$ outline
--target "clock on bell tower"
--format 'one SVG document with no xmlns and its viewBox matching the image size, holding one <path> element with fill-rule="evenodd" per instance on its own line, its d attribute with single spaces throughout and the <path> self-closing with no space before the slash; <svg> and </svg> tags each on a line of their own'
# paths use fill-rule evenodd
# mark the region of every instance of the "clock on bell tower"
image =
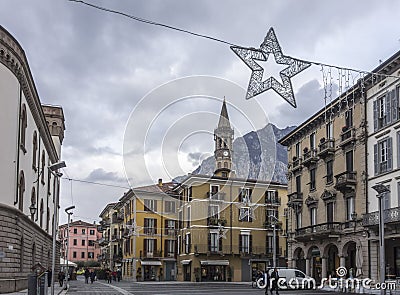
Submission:
<svg viewBox="0 0 400 295">
<path fill-rule="evenodd" d="M 215 146 L 214 155 L 216 162 L 216 169 L 214 173 L 215 175 L 223 177 L 228 177 L 231 172 L 232 166 L 232 147 L 234 135 L 234 130 L 231 128 L 225 98 L 224 99 L 217 128 L 214 131 L 214 136 Z"/>
</svg>

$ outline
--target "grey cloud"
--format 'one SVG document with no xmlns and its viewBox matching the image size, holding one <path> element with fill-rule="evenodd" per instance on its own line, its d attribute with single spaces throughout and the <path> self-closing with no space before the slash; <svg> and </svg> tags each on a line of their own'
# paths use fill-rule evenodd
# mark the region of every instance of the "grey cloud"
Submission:
<svg viewBox="0 0 400 295">
<path fill-rule="evenodd" d="M 94 170 L 85 178 L 86 181 L 101 182 L 108 182 L 123 183 L 127 183 L 127 182 L 126 178 L 120 177 L 117 172 L 108 172 L 106 171 L 102 168 L 98 168 Z"/>
</svg>

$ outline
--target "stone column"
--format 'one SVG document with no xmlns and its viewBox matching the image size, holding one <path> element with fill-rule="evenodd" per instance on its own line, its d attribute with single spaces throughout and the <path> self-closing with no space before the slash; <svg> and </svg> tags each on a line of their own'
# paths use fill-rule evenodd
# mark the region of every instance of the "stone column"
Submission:
<svg viewBox="0 0 400 295">
<path fill-rule="evenodd" d="M 307 276 L 311 276 L 310 260 L 310 258 L 306 258 L 306 274 Z"/>
<path fill-rule="evenodd" d="M 343 255 L 341 255 L 340 258 L 340 267 L 345 267 L 345 258 L 347 258 Z"/>
<path fill-rule="evenodd" d="M 322 266 L 321 264 L 322 270 L 322 279 L 327 278 L 327 258 L 325 257 L 320 258 L 322 259 Z"/>
</svg>

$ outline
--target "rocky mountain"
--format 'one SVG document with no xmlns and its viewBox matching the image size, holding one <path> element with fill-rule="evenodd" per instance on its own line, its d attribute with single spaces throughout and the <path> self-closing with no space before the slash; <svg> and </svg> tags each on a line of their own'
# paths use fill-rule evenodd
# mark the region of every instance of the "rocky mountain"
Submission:
<svg viewBox="0 0 400 295">
<path fill-rule="evenodd" d="M 292 126 L 281 129 L 270 123 L 263 128 L 255 132 L 253 131 L 246 134 L 242 137 L 235 139 L 233 143 L 233 168 L 237 177 L 264 180 L 270 180 L 285 183 L 287 182 L 286 176 L 288 160 L 286 148 L 277 142 L 296 127 Z M 215 169 L 215 161 L 213 156 L 205 159 L 197 169 L 192 174 L 212 175 Z"/>
</svg>

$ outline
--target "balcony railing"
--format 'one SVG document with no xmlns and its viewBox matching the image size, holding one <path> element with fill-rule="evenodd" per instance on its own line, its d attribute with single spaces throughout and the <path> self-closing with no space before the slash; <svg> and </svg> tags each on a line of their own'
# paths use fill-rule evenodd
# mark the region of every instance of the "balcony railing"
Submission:
<svg viewBox="0 0 400 295">
<path fill-rule="evenodd" d="M 211 200 L 223 200 L 225 199 L 225 195 L 227 195 L 223 192 L 214 192 L 216 193 L 211 192 L 207 192 L 207 198 Z"/>
<path fill-rule="evenodd" d="M 288 202 L 291 203 L 302 203 L 303 201 L 303 193 L 301 192 L 295 192 L 288 195 Z"/>
<path fill-rule="evenodd" d="M 224 225 L 222 226 L 226 225 L 227 222 L 226 219 L 219 218 L 215 217 L 211 217 L 207 218 L 207 225 L 210 226 L 215 226 Z"/>
<path fill-rule="evenodd" d="M 336 180 L 335 187 L 338 190 L 342 192 L 352 189 L 356 186 L 357 180 L 357 175 L 356 171 L 346 171 L 339 174 L 335 175 Z"/>
<path fill-rule="evenodd" d="M 109 239 L 104 237 L 103 237 L 99 239 L 98 242 L 100 246 L 101 246 L 105 245 L 109 243 Z"/>
<path fill-rule="evenodd" d="M 392 208 L 384 210 L 384 223 L 389 223 L 400 222 L 400 207 L 394 207 L 396 208 Z M 363 216 L 363 225 L 366 226 L 374 226 L 379 224 L 379 213 L 380 212 L 376 211 L 374 212 L 368 213 Z"/>
<path fill-rule="evenodd" d="M 161 256 L 161 251 L 151 251 L 141 250 L 140 252 L 140 256 L 141 260 L 143 258 L 160 258 Z"/>
<path fill-rule="evenodd" d="M 300 228 L 296 230 L 295 235 L 296 238 L 303 238 L 315 235 L 322 235 L 338 233 L 340 232 L 342 228 L 340 222 L 332 222 L 328 223 L 323 223 L 306 227 Z"/>
<path fill-rule="evenodd" d="M 327 140 L 322 140 L 319 145 L 319 149 L 318 154 L 319 157 L 324 158 L 329 155 L 333 155 L 335 152 L 335 140 L 333 139 L 325 139 Z"/>
<path fill-rule="evenodd" d="M 291 163 L 290 167 L 291 171 L 292 172 L 296 172 L 297 170 L 301 170 L 302 166 L 302 161 L 301 157 L 297 158 L 298 157 L 294 157 L 292 162 Z"/>
<path fill-rule="evenodd" d="M 349 128 L 341 133 L 341 139 L 340 146 L 343 147 L 350 143 L 354 142 L 355 138 L 355 129 L 352 127 Z"/>
<path fill-rule="evenodd" d="M 270 197 L 267 196 L 265 199 L 265 203 L 269 205 L 281 205 L 281 198 L 276 196 Z"/>
<path fill-rule="evenodd" d="M 318 161 L 317 150 L 315 149 L 311 149 L 309 150 L 305 150 L 303 154 L 303 159 L 302 164 L 307 167 L 308 167 L 313 164 L 317 162 Z"/>
<path fill-rule="evenodd" d="M 144 227 L 144 231 L 143 229 L 144 234 L 149 235 L 153 235 L 157 234 L 157 229 L 153 227 Z"/>
</svg>

